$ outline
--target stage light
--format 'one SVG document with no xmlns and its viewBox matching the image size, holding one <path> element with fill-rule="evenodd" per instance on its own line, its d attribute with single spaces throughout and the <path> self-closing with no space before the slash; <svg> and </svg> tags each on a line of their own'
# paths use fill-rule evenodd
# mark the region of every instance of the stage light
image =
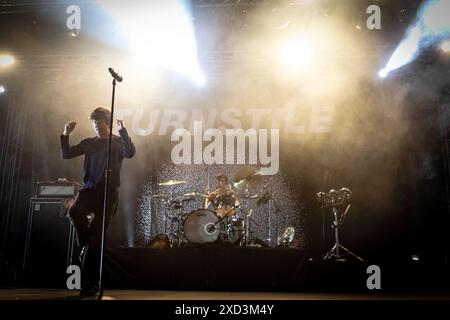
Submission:
<svg viewBox="0 0 450 320">
<path fill-rule="evenodd" d="M 411 26 L 409 27 L 400 43 L 393 53 L 385 67 L 387 73 L 391 71 L 399 68 L 413 61 L 420 53 L 425 48 L 434 45 L 443 39 L 447 39 L 450 34 L 450 21 L 448 18 L 448 14 L 450 7 L 450 2 L 447 0 L 428 0 L 423 2 L 417 14 L 417 18 Z"/>
<path fill-rule="evenodd" d="M 147 247 L 154 249 L 162 250 L 170 248 L 171 244 L 169 237 L 167 235 L 159 234 L 157 235 L 151 239 L 147 245 Z"/>
<path fill-rule="evenodd" d="M 448 40 L 447 40 L 441 43 L 440 47 L 441 49 L 442 50 L 447 53 L 450 53 L 450 39 Z"/>
<path fill-rule="evenodd" d="M 406 64 L 411 62 L 415 58 L 418 53 L 419 44 L 421 37 L 421 32 L 420 27 L 421 26 L 417 25 L 408 31 L 405 38 L 394 51 L 388 62 L 382 71 L 380 71 L 380 77 L 386 77 L 389 72 L 399 68 Z"/>
<path fill-rule="evenodd" d="M 310 65 L 313 59 L 314 50 L 311 44 L 305 39 L 295 39 L 286 42 L 281 45 L 279 53 L 279 57 L 281 65 L 288 70 L 297 70 L 302 69 Z"/>
<path fill-rule="evenodd" d="M 450 6 L 450 2 L 447 0 L 428 0 L 423 6 L 422 17 L 421 15 L 423 25 L 431 32 L 436 35 L 443 33 L 448 33 L 450 28 L 449 14 Z"/>
<path fill-rule="evenodd" d="M 411 258 L 413 261 L 420 261 L 420 257 L 417 255 L 412 255 Z"/>
<path fill-rule="evenodd" d="M 389 71 L 388 72 L 385 68 L 381 70 L 380 70 L 378 74 L 380 78 L 384 78 L 388 75 Z"/>
<path fill-rule="evenodd" d="M 74 39 L 78 37 L 80 33 L 80 31 L 76 29 L 73 29 L 75 30 L 71 30 L 69 33 L 69 36 Z"/>
<path fill-rule="evenodd" d="M 200 87 L 202 87 L 206 85 L 206 79 L 204 75 L 200 73 L 199 74 L 193 77 L 193 79 L 196 85 Z"/>
<path fill-rule="evenodd" d="M 126 39 L 128 48 L 134 68 L 145 75 L 154 74 L 161 70 L 170 70 L 188 77 L 197 85 L 205 85 L 205 80 L 198 61 L 197 47 L 192 19 L 187 7 L 179 0 L 168 0 L 163 2 L 149 1 L 145 2 L 134 1 L 132 6 L 124 2 L 100 0 L 102 5 L 118 24 Z"/>
<path fill-rule="evenodd" d="M 0 95 L 4 94 L 6 92 L 6 88 L 2 85 L 0 85 Z"/>
<path fill-rule="evenodd" d="M 14 62 L 14 58 L 10 55 L 0 55 L 0 65 L 1 67 L 5 67 L 13 64 Z"/>
</svg>

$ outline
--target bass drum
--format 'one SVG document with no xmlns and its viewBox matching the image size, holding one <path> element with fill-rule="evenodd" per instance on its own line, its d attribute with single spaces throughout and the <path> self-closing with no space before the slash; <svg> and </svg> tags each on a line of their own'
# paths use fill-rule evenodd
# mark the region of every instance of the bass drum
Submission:
<svg viewBox="0 0 450 320">
<path fill-rule="evenodd" d="M 217 215 L 212 211 L 204 209 L 198 209 L 187 214 L 183 218 L 183 232 L 184 236 L 188 242 L 193 243 L 207 243 L 216 241 L 218 239 L 220 231 L 220 224 L 218 223 L 219 219 Z"/>
</svg>

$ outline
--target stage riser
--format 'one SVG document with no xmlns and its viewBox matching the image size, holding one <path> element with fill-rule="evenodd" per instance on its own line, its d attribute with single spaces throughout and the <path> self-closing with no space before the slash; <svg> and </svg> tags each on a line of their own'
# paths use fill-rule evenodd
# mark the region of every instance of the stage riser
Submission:
<svg viewBox="0 0 450 320">
<path fill-rule="evenodd" d="M 371 292 L 367 287 L 366 281 L 369 276 L 366 269 L 371 263 L 362 263 L 350 260 L 344 263 L 331 262 L 326 263 L 300 250 L 272 248 L 191 247 L 193 248 L 175 248 L 160 250 L 145 248 L 122 248 L 108 251 L 106 276 L 107 286 L 112 288 L 178 290 L 255 291 L 333 292 Z M 382 273 L 382 292 L 398 292 L 407 290 L 411 292 L 436 291 L 444 291 L 450 288 L 449 272 L 447 266 L 422 263 L 410 263 L 406 261 L 391 260 L 379 262 Z"/>
</svg>

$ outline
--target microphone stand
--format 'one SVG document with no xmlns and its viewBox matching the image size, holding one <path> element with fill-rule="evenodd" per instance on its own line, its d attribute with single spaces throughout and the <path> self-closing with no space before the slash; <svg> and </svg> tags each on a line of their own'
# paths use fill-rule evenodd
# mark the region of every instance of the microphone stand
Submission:
<svg viewBox="0 0 450 320">
<path fill-rule="evenodd" d="M 111 150 L 113 125 L 114 111 L 115 89 L 117 79 L 113 78 L 112 85 L 112 98 L 111 107 L 110 130 L 108 142 L 107 165 L 105 172 L 105 182 L 104 201 L 103 206 L 102 229 L 101 243 L 100 256 L 99 279 L 99 295 L 97 300 L 101 300 L 103 296 L 103 278 L 104 260 L 104 256 L 106 237 L 106 219 L 107 209 L 109 198 L 109 189 L 110 167 Z"/>
<path fill-rule="evenodd" d="M 322 219 L 322 240 L 325 241 L 325 210 L 324 206 L 321 207 Z M 329 176 L 329 172 L 326 168 L 323 173 L 322 190 L 325 190 L 325 186 L 327 181 L 327 179 Z"/>
</svg>

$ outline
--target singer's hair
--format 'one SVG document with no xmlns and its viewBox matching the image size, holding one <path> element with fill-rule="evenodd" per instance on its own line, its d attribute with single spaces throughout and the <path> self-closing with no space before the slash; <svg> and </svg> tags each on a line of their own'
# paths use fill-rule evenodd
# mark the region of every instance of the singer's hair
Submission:
<svg viewBox="0 0 450 320">
<path fill-rule="evenodd" d="M 104 120 L 108 126 L 110 126 L 111 116 L 111 112 L 107 109 L 103 107 L 99 107 L 92 111 L 92 112 L 90 116 L 90 120 L 95 120 L 99 121 L 100 120 Z"/>
</svg>

